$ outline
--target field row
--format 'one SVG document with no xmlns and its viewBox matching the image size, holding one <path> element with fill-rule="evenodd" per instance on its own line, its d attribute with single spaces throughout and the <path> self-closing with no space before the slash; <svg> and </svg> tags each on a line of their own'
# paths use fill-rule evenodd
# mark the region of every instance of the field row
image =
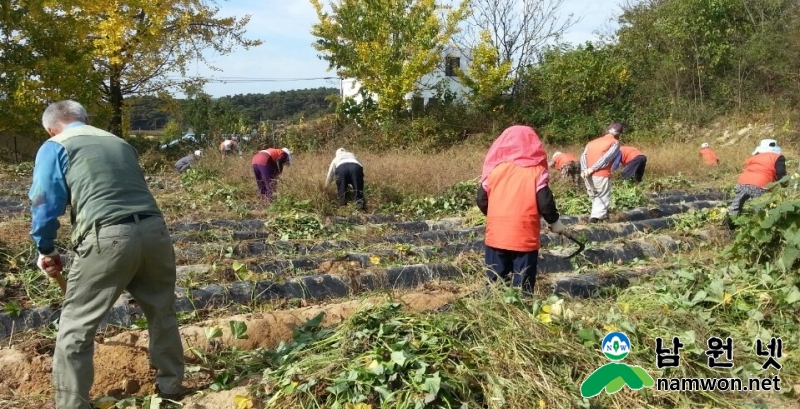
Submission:
<svg viewBox="0 0 800 409">
<path fill-rule="evenodd" d="M 218 308 L 233 304 L 246 306 L 272 301 L 290 299 L 322 300 L 349 296 L 372 290 L 413 288 L 433 281 L 455 281 L 482 276 L 483 226 L 459 229 L 460 222 L 455 218 L 441 222 L 425 222 L 414 227 L 397 221 L 391 231 L 407 233 L 381 237 L 365 237 L 358 240 L 327 241 L 315 244 L 292 241 L 269 242 L 262 239 L 249 239 L 239 243 L 187 243 L 176 248 L 180 265 L 177 309 L 183 312 Z M 539 261 L 540 291 L 587 297 L 607 286 L 626 287 L 632 278 L 658 271 L 653 267 L 632 267 L 624 264 L 648 258 L 657 258 L 681 248 L 679 242 L 667 235 L 653 233 L 674 226 L 675 216 L 693 209 L 705 209 L 718 206 L 724 202 L 700 200 L 681 204 L 668 204 L 618 213 L 616 219 L 625 222 L 580 226 L 578 217 L 565 217 L 564 221 L 579 239 L 590 242 L 584 253 L 570 260 L 563 258 L 564 247 L 572 248 L 572 244 L 560 236 L 543 231 L 541 256 Z M 0 314 L 0 339 L 8 338 L 14 332 L 48 325 L 58 318 L 59 310 L 55 306 L 44 305 Z M 126 293 L 116 304 L 103 324 L 129 326 L 143 314 Z M 230 247 L 226 265 L 218 255 Z M 577 268 L 595 270 L 576 275 Z M 679 202 L 679 194 L 665 199 Z M 241 236 L 253 232 L 233 231 Z M 196 261 L 211 258 L 206 265 Z M 288 256 L 284 259 L 271 259 L 279 255 Z M 611 269 L 597 266 L 614 265 Z"/>
</svg>

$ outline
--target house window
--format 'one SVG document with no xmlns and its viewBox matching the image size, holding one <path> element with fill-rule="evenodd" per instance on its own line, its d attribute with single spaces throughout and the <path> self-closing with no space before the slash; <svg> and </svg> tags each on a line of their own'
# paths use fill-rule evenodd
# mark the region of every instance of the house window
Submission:
<svg viewBox="0 0 800 409">
<path fill-rule="evenodd" d="M 445 75 L 448 77 L 453 77 L 457 76 L 456 71 L 460 66 L 460 57 L 453 57 L 449 56 L 445 58 Z"/>
</svg>

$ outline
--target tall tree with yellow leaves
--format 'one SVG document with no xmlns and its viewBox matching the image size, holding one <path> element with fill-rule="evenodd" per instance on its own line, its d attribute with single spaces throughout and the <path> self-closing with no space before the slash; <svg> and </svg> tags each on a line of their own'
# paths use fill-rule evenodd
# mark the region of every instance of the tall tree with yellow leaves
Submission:
<svg viewBox="0 0 800 409">
<path fill-rule="evenodd" d="M 123 105 L 125 96 L 159 92 L 184 82 L 168 77 L 169 73 L 185 76 L 188 62 L 199 61 L 216 70 L 204 57 L 203 51 L 210 49 L 221 55 L 229 54 L 237 45 L 246 49 L 262 44 L 259 40 L 245 39 L 245 28 L 250 18 L 249 14 L 240 18 L 218 16 L 219 9 L 210 0 L 122 0 L 108 1 L 86 0 L 46 0 L 53 13 L 67 16 L 73 19 L 74 35 L 91 41 L 91 52 L 95 69 L 102 78 L 99 87 L 105 100 L 110 104 L 112 112 L 108 128 L 110 132 L 122 137 Z"/>
<path fill-rule="evenodd" d="M 319 39 L 313 45 L 329 64 L 329 69 L 336 69 L 338 76 L 356 78 L 365 90 L 378 95 L 378 109 L 381 114 L 394 114 L 404 107 L 404 95 L 415 90 L 416 84 L 424 75 L 433 71 L 441 59 L 441 52 L 454 34 L 458 32 L 458 24 L 467 17 L 467 1 L 463 1 L 442 16 L 438 14 L 441 9 L 434 0 L 339 0 L 330 3 L 331 12 L 325 11 L 321 0 L 310 0 L 316 10 L 319 22 L 312 27 L 312 34 Z"/>
<path fill-rule="evenodd" d="M 470 101 L 480 110 L 494 110 L 500 106 L 502 96 L 513 86 L 514 80 L 510 75 L 512 70 L 512 64 L 511 60 L 500 61 L 500 54 L 498 49 L 492 42 L 491 33 L 487 30 L 483 30 L 480 34 L 480 41 L 472 50 L 472 58 L 466 72 L 456 72 L 462 83 L 471 89 L 469 96 Z"/>
<path fill-rule="evenodd" d="M 79 100 L 91 108 L 101 98 L 97 85 L 100 78 L 92 68 L 93 59 L 90 53 L 91 45 L 87 38 L 74 35 L 74 21 L 67 16 L 55 13 L 45 7 L 44 2 L 33 0 L 1 0 L 0 5 L 0 98 L 0 135 L 9 140 L 2 139 L 0 145 L 10 146 L 28 143 L 21 153 L 28 154 L 31 147 L 37 144 L 37 135 L 42 139 L 48 137 L 41 127 L 41 115 L 47 101 L 68 98 Z M 104 114 L 93 108 L 94 114 Z"/>
</svg>

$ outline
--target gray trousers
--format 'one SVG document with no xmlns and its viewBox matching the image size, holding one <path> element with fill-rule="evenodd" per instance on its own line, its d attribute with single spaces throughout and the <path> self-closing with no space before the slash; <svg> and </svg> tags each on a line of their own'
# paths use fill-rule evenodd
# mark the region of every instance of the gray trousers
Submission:
<svg viewBox="0 0 800 409">
<path fill-rule="evenodd" d="M 590 218 L 603 219 L 608 216 L 608 209 L 611 199 L 611 179 L 606 177 L 598 176 L 589 176 L 585 181 L 585 185 L 592 205 L 591 209 Z"/>
<path fill-rule="evenodd" d="M 67 290 L 61 312 L 53 362 L 52 380 L 56 395 L 56 408 L 61 409 L 89 409 L 89 395 L 94 379 L 93 355 L 94 351 L 94 337 L 100 323 L 126 288 L 142 309 L 147 319 L 151 362 L 157 369 L 156 379 L 161 393 L 179 392 L 184 376 L 183 350 L 174 306 L 175 296 L 176 269 L 173 245 L 164 219 L 156 215 L 142 220 L 100 228 L 89 233 L 74 249 L 76 254 L 67 278 Z"/>
<path fill-rule="evenodd" d="M 732 217 L 738 215 L 746 201 L 752 198 L 755 198 L 763 195 L 767 190 L 753 185 L 737 184 L 735 188 L 735 195 L 729 207 L 729 213 Z"/>
</svg>

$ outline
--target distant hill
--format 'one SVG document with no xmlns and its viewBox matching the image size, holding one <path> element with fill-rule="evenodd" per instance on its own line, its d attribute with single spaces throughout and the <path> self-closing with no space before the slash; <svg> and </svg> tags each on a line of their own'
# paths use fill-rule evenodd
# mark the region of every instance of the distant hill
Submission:
<svg viewBox="0 0 800 409">
<path fill-rule="evenodd" d="M 272 92 L 267 94 L 240 94 L 218 98 L 222 100 L 228 100 L 237 112 L 241 113 L 253 124 L 268 120 L 287 121 L 295 120 L 301 117 L 309 119 L 325 114 L 334 112 L 335 108 L 328 97 L 339 94 L 338 88 L 325 88 L 319 88 Z M 173 100 L 178 104 L 153 96 L 129 97 L 131 120 L 130 125 L 132 130 L 155 130 L 163 128 L 167 122 L 183 104 L 186 100 L 181 99 Z"/>
</svg>

